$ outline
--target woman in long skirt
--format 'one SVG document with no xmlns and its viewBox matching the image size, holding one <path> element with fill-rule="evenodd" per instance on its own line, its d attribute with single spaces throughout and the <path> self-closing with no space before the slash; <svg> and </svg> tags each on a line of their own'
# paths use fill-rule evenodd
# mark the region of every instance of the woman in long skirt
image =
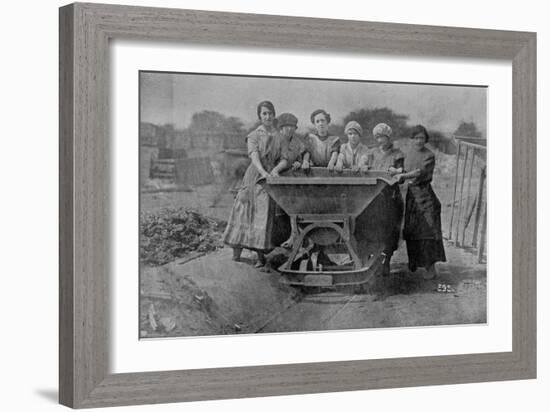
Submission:
<svg viewBox="0 0 550 412">
<path fill-rule="evenodd" d="M 373 129 L 372 133 L 378 145 L 370 151 L 368 164 L 371 170 L 387 172 L 393 175 L 403 172 L 404 159 L 404 155 L 401 150 L 395 147 L 392 142 L 392 128 L 388 125 L 384 123 L 379 123 Z M 384 252 L 386 254 L 384 274 L 390 274 L 390 261 L 394 252 L 398 249 L 402 226 L 404 205 L 399 185 L 394 185 L 386 189 L 390 192 L 385 198 L 384 210 L 386 211 L 385 216 L 390 220 L 386 226 L 392 228 L 387 233 Z"/>
<path fill-rule="evenodd" d="M 274 124 L 275 114 L 275 109 L 272 103 L 268 101 L 262 101 L 257 108 L 257 113 L 261 124 L 247 136 L 247 147 L 251 163 L 245 173 L 241 186 L 238 191 L 224 235 L 224 242 L 233 248 L 233 260 L 239 260 L 243 247 L 258 252 L 258 267 L 264 264 L 264 253 L 274 247 L 271 240 L 275 208 L 274 203 L 263 188 L 257 183 L 260 178 L 269 176 L 271 171 L 279 162 L 281 155 L 281 139 L 279 133 Z"/>
<path fill-rule="evenodd" d="M 419 267 L 424 267 L 427 271 L 425 278 L 430 280 L 436 276 L 435 263 L 439 261 L 446 261 L 441 229 L 441 204 L 433 190 L 431 184 L 435 162 L 435 154 L 424 146 L 430 137 L 427 131 L 422 125 L 414 126 L 411 136 L 412 141 L 412 148 L 405 157 L 404 164 L 405 173 L 396 175 L 400 182 L 409 181 L 406 198 L 405 217 L 403 236 L 406 241 L 409 261 L 409 269 L 414 272 Z"/>
</svg>

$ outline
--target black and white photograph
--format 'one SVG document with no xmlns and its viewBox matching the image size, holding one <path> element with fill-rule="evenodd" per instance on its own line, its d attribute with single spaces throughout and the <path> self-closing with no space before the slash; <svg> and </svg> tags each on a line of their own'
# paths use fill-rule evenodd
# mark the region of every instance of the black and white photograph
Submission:
<svg viewBox="0 0 550 412">
<path fill-rule="evenodd" d="M 482 85 L 421 84 L 341 79 L 321 79 L 194 73 L 143 71 L 139 73 L 139 220 L 140 339 L 152 338 L 477 324 L 487 323 L 487 184 L 487 88 Z"/>
<path fill-rule="evenodd" d="M 375 410 L 386 412 L 547 411 L 549 388 L 550 305 L 544 295 L 549 286 L 550 216 L 543 211 L 550 200 L 546 154 L 550 152 L 550 97 L 550 27 L 543 2 L 460 1 L 443 5 L 435 0 L 367 2 L 176 0 L 106 0 L 79 2 L 47 1 L 5 2 L 3 25 L 3 150 L 2 341 L 3 411 L 57 412 L 66 409 L 168 412 L 249 412 Z"/>
</svg>

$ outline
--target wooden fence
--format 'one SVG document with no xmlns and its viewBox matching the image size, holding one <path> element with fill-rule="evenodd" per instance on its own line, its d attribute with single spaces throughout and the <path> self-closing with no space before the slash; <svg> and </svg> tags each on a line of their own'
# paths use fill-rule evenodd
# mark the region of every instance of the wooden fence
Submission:
<svg viewBox="0 0 550 412">
<path fill-rule="evenodd" d="M 486 187 L 487 168 L 486 163 L 486 139 L 455 136 L 454 138 L 457 143 L 456 168 L 454 183 L 453 201 L 451 205 L 451 216 L 448 231 L 448 239 L 458 246 L 468 248 L 473 248 L 477 253 L 479 264 L 486 261 L 487 200 Z"/>
</svg>

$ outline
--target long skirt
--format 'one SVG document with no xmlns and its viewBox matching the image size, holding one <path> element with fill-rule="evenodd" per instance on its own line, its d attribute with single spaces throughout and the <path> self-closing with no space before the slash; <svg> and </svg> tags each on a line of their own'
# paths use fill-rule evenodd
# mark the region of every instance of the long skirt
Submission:
<svg viewBox="0 0 550 412">
<path fill-rule="evenodd" d="M 390 187 L 386 187 L 369 205 L 358 217 L 356 221 L 354 236 L 357 241 L 360 257 L 367 258 L 372 253 L 384 252 L 386 256 L 391 257 L 393 253 L 398 247 L 402 228 L 403 213 L 404 205 L 398 184 Z"/>
<path fill-rule="evenodd" d="M 438 261 L 446 261 L 445 251 L 442 239 L 441 224 L 441 205 L 430 184 L 410 185 L 407 190 L 405 212 L 405 220 L 403 234 L 404 239 L 406 240 L 409 263 L 409 270 L 414 271 L 419 267 L 427 268 Z"/>
<path fill-rule="evenodd" d="M 251 164 L 247 170 L 243 179 L 243 182 L 237 194 L 223 237 L 224 243 L 232 247 L 239 248 L 245 248 L 258 251 L 265 252 L 274 248 L 273 236 L 274 232 L 274 224 L 276 217 L 276 205 L 261 185 L 256 183 L 258 179 L 259 175 L 256 168 Z"/>
</svg>

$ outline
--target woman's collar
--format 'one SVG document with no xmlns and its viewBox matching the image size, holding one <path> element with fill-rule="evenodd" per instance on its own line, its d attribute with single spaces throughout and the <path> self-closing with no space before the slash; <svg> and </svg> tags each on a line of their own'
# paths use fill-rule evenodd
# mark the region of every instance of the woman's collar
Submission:
<svg viewBox="0 0 550 412">
<path fill-rule="evenodd" d="M 330 134 L 328 133 L 324 136 L 320 136 L 317 132 L 316 130 L 313 134 L 318 137 L 321 141 L 323 141 L 327 140 L 330 136 Z"/>
</svg>

